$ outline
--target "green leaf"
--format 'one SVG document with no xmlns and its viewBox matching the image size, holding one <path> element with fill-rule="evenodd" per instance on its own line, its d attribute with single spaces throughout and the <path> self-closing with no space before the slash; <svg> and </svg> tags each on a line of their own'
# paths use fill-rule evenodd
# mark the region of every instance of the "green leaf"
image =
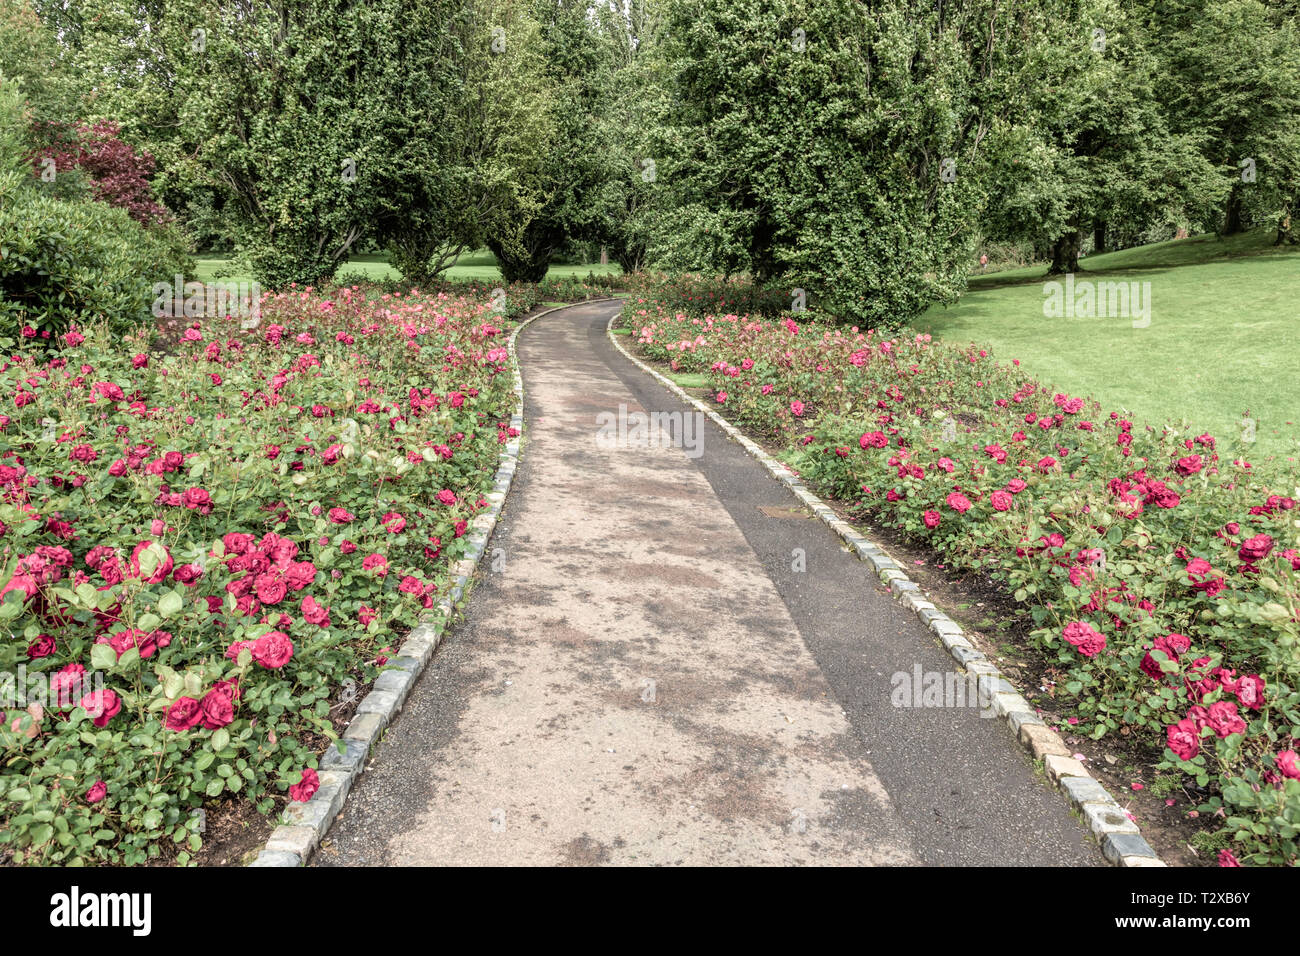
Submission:
<svg viewBox="0 0 1300 956">
<path fill-rule="evenodd" d="M 98 670 L 110 670 L 117 665 L 118 657 L 112 646 L 106 644 L 94 644 L 91 649 L 91 660 L 92 668 Z"/>
<path fill-rule="evenodd" d="M 162 596 L 157 605 L 159 613 L 165 618 L 171 618 L 180 612 L 183 608 L 183 600 L 174 590 Z"/>
<path fill-rule="evenodd" d="M 213 732 L 211 741 L 212 751 L 219 752 L 225 750 L 230 741 L 230 736 L 229 731 L 224 728 L 219 728 Z"/>
</svg>

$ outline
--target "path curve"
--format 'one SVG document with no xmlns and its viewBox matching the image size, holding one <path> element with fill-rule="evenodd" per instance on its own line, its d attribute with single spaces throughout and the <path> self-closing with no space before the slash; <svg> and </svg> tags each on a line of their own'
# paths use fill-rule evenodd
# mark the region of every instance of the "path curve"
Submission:
<svg viewBox="0 0 1300 956">
<path fill-rule="evenodd" d="M 314 859 L 314 865 L 793 864 L 844 865 L 1098 865 L 1101 855 L 1001 724 L 969 708 L 902 709 L 890 705 L 892 673 L 951 670 L 953 664 L 928 630 L 899 607 L 827 527 L 800 514 L 796 498 L 708 421 L 700 434 L 636 429 L 639 411 L 692 413 L 610 347 L 603 329 L 621 303 L 597 303 L 546 315 L 518 337 L 528 428 L 522 463 L 463 620 L 439 648 Z M 625 406 L 629 430 L 602 438 L 598 416 L 619 414 Z"/>
</svg>

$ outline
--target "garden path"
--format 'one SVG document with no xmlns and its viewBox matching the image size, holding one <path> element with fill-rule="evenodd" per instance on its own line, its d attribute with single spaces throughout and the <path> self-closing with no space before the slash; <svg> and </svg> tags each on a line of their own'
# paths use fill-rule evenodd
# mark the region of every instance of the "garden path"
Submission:
<svg viewBox="0 0 1300 956">
<path fill-rule="evenodd" d="M 519 335 L 528 427 L 519 471 L 462 622 L 445 638 L 312 862 L 317 865 L 792 864 L 1098 865 L 1102 858 L 1060 796 L 1050 791 L 1000 720 L 984 720 L 974 708 L 906 709 L 890 706 L 893 673 L 952 670 L 952 662 L 931 633 L 889 596 L 827 526 L 800 513 L 791 493 L 710 422 L 702 424 L 698 457 L 685 430 L 675 448 L 654 430 L 613 442 L 599 438 L 598 415 L 652 411 L 685 412 L 678 400 L 610 347 L 604 325 L 619 303 L 592 303 L 547 315 Z"/>
</svg>

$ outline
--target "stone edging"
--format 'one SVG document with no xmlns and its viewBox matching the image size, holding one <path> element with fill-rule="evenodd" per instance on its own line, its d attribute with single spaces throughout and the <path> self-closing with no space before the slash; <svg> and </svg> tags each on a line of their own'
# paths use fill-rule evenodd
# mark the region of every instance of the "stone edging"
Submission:
<svg viewBox="0 0 1300 956">
<path fill-rule="evenodd" d="M 886 551 L 860 534 L 807 487 L 796 474 L 710 408 L 624 348 L 612 330 L 617 314 L 607 323 L 607 337 L 623 356 L 659 381 L 685 403 L 704 413 L 783 484 L 853 549 L 861 559 L 867 561 L 893 596 L 913 611 L 936 636 L 961 668 L 976 675 L 978 692 L 989 697 L 998 716 L 1004 719 L 1019 742 L 1044 764 L 1045 771 L 1078 811 L 1110 863 L 1128 867 L 1166 866 L 1102 784 L 1091 776 L 1057 733 L 1050 729 L 993 663 L 968 640 L 960 626 L 931 602 Z"/>
<path fill-rule="evenodd" d="M 547 309 L 523 321 L 508 338 L 516 402 L 510 425 L 521 432 L 504 445 L 492 490 L 485 496 L 490 507 L 473 520 L 468 552 L 453 567 L 452 588 L 437 604 L 429 618 L 410 630 L 397 655 L 388 662 L 395 668 L 383 671 L 359 706 L 341 738 L 347 750 L 341 754 L 333 743 L 319 760 L 319 788 L 309 801 L 289 804 L 282 812 L 281 821 L 251 866 L 262 867 L 297 867 L 305 864 L 318 846 L 343 806 L 354 781 L 361 775 L 370 751 L 395 717 L 446 632 L 464 597 L 498 520 L 516 472 L 524 426 L 523 382 L 515 347 L 516 336 L 533 321 L 572 305 Z M 589 299 L 574 305 L 613 299 Z"/>
</svg>

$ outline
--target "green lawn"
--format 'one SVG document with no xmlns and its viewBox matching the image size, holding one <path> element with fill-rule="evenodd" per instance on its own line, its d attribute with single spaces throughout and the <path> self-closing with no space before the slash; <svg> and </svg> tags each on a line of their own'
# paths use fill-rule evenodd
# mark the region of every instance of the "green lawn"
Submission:
<svg viewBox="0 0 1300 956">
<path fill-rule="evenodd" d="M 1150 325 L 1136 329 L 1132 318 L 1065 318 L 1045 316 L 1045 265 L 973 277 L 967 294 L 953 307 L 936 306 L 912 324 L 948 341 L 990 344 L 999 360 L 1020 359 L 1024 371 L 1067 392 L 1098 398 L 1106 407 L 1127 411 L 1135 422 L 1187 421 L 1227 440 L 1241 436 L 1240 419 L 1247 414 L 1257 422 L 1256 454 L 1300 457 L 1300 282 L 1300 248 L 1274 248 L 1270 229 L 1228 239 L 1200 236 L 1085 258 L 1075 279 L 1150 283 Z"/>
<path fill-rule="evenodd" d="M 485 249 L 462 255 L 458 261 L 443 274 L 449 279 L 500 279 L 500 273 L 492 253 Z M 197 260 L 195 278 L 200 281 L 219 279 L 251 281 L 252 275 L 236 271 L 231 259 L 222 257 L 204 257 Z M 400 274 L 387 263 L 387 257 L 382 254 L 355 255 L 338 272 L 362 273 L 376 279 L 396 278 Z M 585 265 L 552 265 L 548 271 L 548 278 L 585 277 L 588 273 L 603 274 L 620 274 L 620 268 L 615 262 L 604 266 L 596 263 Z"/>
</svg>

